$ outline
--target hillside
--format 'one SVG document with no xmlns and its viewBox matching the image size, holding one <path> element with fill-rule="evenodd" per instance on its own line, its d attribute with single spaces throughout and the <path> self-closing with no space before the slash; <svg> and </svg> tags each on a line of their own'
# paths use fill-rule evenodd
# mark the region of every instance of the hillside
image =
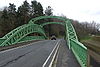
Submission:
<svg viewBox="0 0 100 67">
<path fill-rule="evenodd" d="M 93 61 L 92 59 L 90 59 L 91 61 L 90 60 L 91 65 L 93 65 L 94 65 L 95 62 L 97 64 L 100 64 L 100 36 L 92 36 L 94 37 L 90 37 L 90 39 L 84 40 L 82 40 L 82 43 L 88 48 L 88 52 L 89 54 L 96 62 Z M 92 63 L 92 60 L 93 62 L 93 64 Z"/>
</svg>

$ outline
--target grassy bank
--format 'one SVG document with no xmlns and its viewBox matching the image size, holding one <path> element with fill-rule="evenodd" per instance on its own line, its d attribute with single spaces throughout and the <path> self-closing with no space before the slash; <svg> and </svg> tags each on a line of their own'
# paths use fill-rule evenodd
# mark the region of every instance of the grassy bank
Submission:
<svg viewBox="0 0 100 67">
<path fill-rule="evenodd" d="M 86 46 L 88 46 L 86 47 L 94 51 L 99 52 L 100 52 L 100 36 L 90 36 L 92 37 L 88 37 L 86 38 L 81 40 L 82 43 Z"/>
<path fill-rule="evenodd" d="M 100 64 L 100 36 L 90 36 L 92 37 L 88 37 L 85 39 L 81 40 L 81 41 L 88 49 L 88 54 L 98 63 L 93 62 L 93 64 L 91 62 L 92 62 L 92 59 L 90 59 L 90 66 L 91 65 L 94 67 L 93 65 L 94 64 L 98 64 L 96 63 Z M 95 67 L 96 67 L 96 66 L 95 65 Z M 97 65 L 97 67 L 98 67 L 98 66 Z"/>
</svg>

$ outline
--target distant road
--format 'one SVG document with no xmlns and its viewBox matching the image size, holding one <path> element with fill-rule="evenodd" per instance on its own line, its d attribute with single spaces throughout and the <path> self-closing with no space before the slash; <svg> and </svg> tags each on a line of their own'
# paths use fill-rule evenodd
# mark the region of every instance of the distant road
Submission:
<svg viewBox="0 0 100 67">
<path fill-rule="evenodd" d="M 41 41 L 29 44 L 28 46 L 18 47 L 19 48 L 14 48 L 4 51 L 0 52 L 0 67 L 42 67 L 42 66 L 50 54 L 56 45 L 58 41 L 59 43 L 59 40 L 53 41 L 55 40 L 50 41 L 52 40 L 47 40 L 45 41 Z"/>
</svg>

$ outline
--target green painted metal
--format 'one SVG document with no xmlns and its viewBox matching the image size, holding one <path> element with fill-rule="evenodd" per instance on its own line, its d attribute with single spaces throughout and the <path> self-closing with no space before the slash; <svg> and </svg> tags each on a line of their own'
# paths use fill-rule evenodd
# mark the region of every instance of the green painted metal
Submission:
<svg viewBox="0 0 100 67">
<path fill-rule="evenodd" d="M 67 41 L 69 46 L 69 50 L 71 47 L 70 40 L 72 39 L 76 41 L 78 41 L 78 39 L 75 31 L 72 24 L 71 25 L 71 20 L 67 20 L 66 22 L 65 20 L 66 26 L 66 32 L 67 30 L 66 35 L 67 35 L 66 38 Z"/>
<path fill-rule="evenodd" d="M 0 38 L 0 44 L 4 42 L 6 39 L 2 38 Z"/>
<path fill-rule="evenodd" d="M 59 23 L 61 22 L 48 22 L 39 24 L 41 25 L 41 26 L 49 24 L 60 24 L 67 25 L 65 27 L 66 31 L 65 31 L 67 38 L 66 36 L 67 39 L 66 40 L 68 41 L 69 47 L 69 49 L 71 45 L 70 44 L 70 39 L 76 39 L 74 40 L 78 41 L 78 39 L 76 35 L 76 33 L 71 23 L 72 21 L 69 19 L 63 18 L 65 17 L 53 16 L 42 16 L 34 18 L 33 19 L 29 21 L 29 23 L 33 23 L 38 24 L 38 22 L 37 21 L 42 19 L 55 18 L 60 20 L 64 22 Z"/>
<path fill-rule="evenodd" d="M 71 23 L 72 21 L 71 20 L 67 20 L 66 23 L 67 34 L 66 32 L 67 38 L 66 36 L 67 40 L 68 43 L 70 49 L 71 48 L 74 54 L 81 66 L 82 67 L 87 67 L 87 49 L 83 44 L 79 42 L 75 31 L 73 25 Z"/>
<path fill-rule="evenodd" d="M 24 24 L 24 25 L 18 27 L 13 30 L 5 35 L 5 36 L 1 38 L 6 39 L 8 38 L 12 35 L 18 30 L 19 30 L 28 24 Z"/>
<path fill-rule="evenodd" d="M 64 26 L 65 24 L 61 22 L 46 22 L 40 25 L 42 26 L 42 27 L 49 24 L 59 24 Z"/>
<path fill-rule="evenodd" d="M 39 16 L 41 17 L 37 17 L 30 20 L 29 23 L 36 23 L 36 21 L 43 19 L 52 18 L 54 18 L 64 21 L 68 20 L 67 19 L 63 17 L 55 16 Z M 38 22 L 37 21 L 37 23 L 38 23 Z"/>
<path fill-rule="evenodd" d="M 78 61 L 81 66 L 82 67 L 87 67 L 87 49 L 83 44 L 78 41 L 73 40 L 69 40 L 72 42 L 70 42 L 72 46 L 73 47 L 71 47 L 74 54 Z"/>
<path fill-rule="evenodd" d="M 45 34 L 45 33 L 41 27 L 42 26 L 40 26 L 36 24 L 28 24 L 23 27 L 17 30 L 16 31 L 16 32 L 10 35 L 9 36 L 5 41 L 4 39 L 4 42 L 0 44 L 0 46 L 8 46 L 9 45 L 18 43 L 20 40 L 26 36 L 31 33 L 37 32 L 41 34 L 43 36 L 45 37 L 43 38 L 47 38 Z"/>
<path fill-rule="evenodd" d="M 73 25 L 71 23 L 72 21 L 71 20 L 67 20 L 66 23 L 66 28 L 67 32 L 66 33 L 67 37 L 66 38 L 69 46 L 69 50 L 70 48 L 73 52 L 76 58 L 81 66 L 82 67 L 87 67 L 87 49 L 83 44 L 79 42 L 75 31 Z"/>
<path fill-rule="evenodd" d="M 33 23 L 38 24 L 38 22 L 36 21 L 43 19 L 52 18 L 56 18 L 62 20 L 64 22 L 63 25 L 65 24 L 65 29 L 66 37 L 65 37 L 67 41 L 69 48 L 70 50 L 71 48 L 73 52 L 78 61 L 82 67 L 87 67 L 87 49 L 84 45 L 79 42 L 75 31 L 73 25 L 70 23 L 73 22 L 69 19 L 63 18 L 64 17 L 52 16 L 42 16 L 35 18 L 29 21 L 31 22 L 28 23 Z M 47 23 L 42 23 L 39 25 L 43 26 L 49 24 L 57 24 L 60 22 L 45 22 Z M 84 53 L 83 54 L 83 52 L 84 52 Z"/>
<path fill-rule="evenodd" d="M 76 33 L 72 24 L 72 20 L 61 17 L 55 16 L 41 16 L 39 17 L 34 18 L 28 22 L 30 23 L 28 24 L 26 24 L 19 27 L 15 29 L 9 33 L 7 34 L 2 38 L 0 38 L 0 44 L 1 42 L 0 46 L 5 46 L 14 44 L 20 42 L 26 42 L 32 40 L 36 40 L 45 39 L 47 38 L 45 34 L 44 28 L 42 28 L 46 25 L 51 24 L 59 24 L 64 26 L 65 28 L 66 37 L 65 37 L 67 41 L 69 49 L 71 49 L 73 52 L 78 61 L 82 67 L 87 67 L 87 49 L 83 44 L 79 42 L 77 37 Z M 37 21 L 42 19 L 46 19 L 48 18 L 54 18 L 64 21 L 62 22 L 47 22 L 39 24 L 38 23 Z M 26 36 L 31 33 L 35 33 L 36 32 L 38 33 L 42 36 Z"/>
</svg>

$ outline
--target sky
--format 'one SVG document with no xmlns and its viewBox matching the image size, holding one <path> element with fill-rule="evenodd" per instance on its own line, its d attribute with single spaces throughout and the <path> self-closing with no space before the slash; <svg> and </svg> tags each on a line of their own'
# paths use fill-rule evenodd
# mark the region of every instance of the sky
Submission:
<svg viewBox="0 0 100 67">
<path fill-rule="evenodd" d="M 51 6 L 53 9 L 54 16 L 55 15 L 62 15 L 62 14 L 71 19 L 78 20 L 80 22 L 86 22 L 84 21 L 90 22 L 94 21 L 98 23 L 100 23 L 100 0 L 36 0 L 41 3 L 44 9 L 46 9 L 47 6 Z M 17 7 L 21 5 L 22 4 L 24 0 L 0 0 L 0 8 L 1 8 L 5 6 L 9 6 L 9 3 L 14 3 Z M 30 3 L 31 3 L 31 0 L 26 0 Z"/>
</svg>

